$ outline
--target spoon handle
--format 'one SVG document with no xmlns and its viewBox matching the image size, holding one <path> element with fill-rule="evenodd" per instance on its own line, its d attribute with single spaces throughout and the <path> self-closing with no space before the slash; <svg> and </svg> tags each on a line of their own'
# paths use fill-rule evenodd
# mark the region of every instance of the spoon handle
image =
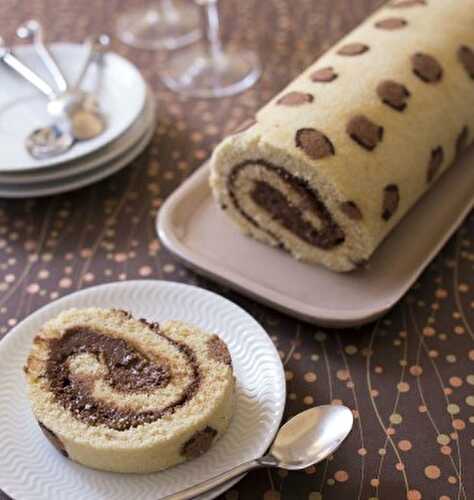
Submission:
<svg viewBox="0 0 474 500">
<path fill-rule="evenodd" d="M 74 89 L 79 90 L 86 75 L 91 64 L 102 54 L 104 49 L 109 45 L 109 39 L 107 35 L 101 35 L 97 37 L 89 37 L 86 42 L 88 53 L 79 75 L 74 85 Z"/>
<path fill-rule="evenodd" d="M 62 93 L 67 91 L 68 87 L 68 83 L 57 62 L 44 41 L 44 34 L 42 25 L 36 20 L 33 19 L 28 21 L 23 25 L 18 28 L 17 33 L 20 38 L 31 38 L 35 49 L 41 59 L 53 78 L 58 89 Z"/>
<path fill-rule="evenodd" d="M 230 470 L 220 474 L 203 482 L 175 494 L 164 497 L 162 500 L 185 500 L 193 498 L 221 485 L 249 471 L 262 466 L 263 464 L 258 460 L 251 460 L 251 461 L 241 464 Z"/>
<path fill-rule="evenodd" d="M 1 60 L 39 90 L 42 93 L 50 99 L 55 98 L 55 93 L 51 87 L 38 75 L 15 56 L 8 50 L 5 50 L 0 56 L 0 60 Z"/>
</svg>

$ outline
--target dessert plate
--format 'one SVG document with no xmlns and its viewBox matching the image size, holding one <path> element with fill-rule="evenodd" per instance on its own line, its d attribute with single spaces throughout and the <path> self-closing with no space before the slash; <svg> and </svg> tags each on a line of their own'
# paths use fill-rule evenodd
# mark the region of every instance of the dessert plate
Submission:
<svg viewBox="0 0 474 500">
<path fill-rule="evenodd" d="M 129 150 L 108 162 L 97 166 L 92 170 L 85 173 L 74 175 L 68 178 L 55 181 L 37 182 L 30 184 L 12 185 L 0 184 L 0 198 L 28 198 L 49 196 L 72 191 L 98 182 L 126 167 L 137 157 L 143 152 L 151 140 L 154 134 L 154 118 L 152 118 L 148 128 L 139 140 Z"/>
<path fill-rule="evenodd" d="M 162 242 L 174 254 L 195 270 L 240 292 L 286 313 L 316 324 L 331 327 L 352 327 L 367 323 L 381 316 L 397 303 L 462 222 L 474 205 L 474 148 L 470 148 L 461 159 L 438 180 L 436 184 L 412 209 L 373 255 L 367 268 L 344 274 L 332 272 L 320 266 L 313 266 L 295 260 L 287 254 L 242 235 L 214 203 L 208 183 L 209 169 L 207 165 L 198 170 L 169 197 L 158 213 L 157 229 Z"/>
<path fill-rule="evenodd" d="M 88 155 L 63 164 L 58 164 L 48 168 L 42 168 L 36 171 L 14 172 L 16 173 L 4 174 L 0 173 L 0 185 L 17 185 L 38 183 L 48 181 L 54 181 L 67 178 L 78 174 L 82 174 L 121 156 L 134 146 L 153 125 L 156 109 L 154 96 L 149 89 L 144 107 L 140 114 L 132 124 L 120 137 L 96 151 Z"/>
<path fill-rule="evenodd" d="M 203 289 L 177 283 L 157 281 L 132 281 L 104 285 L 83 290 L 67 296 L 40 309 L 14 328 L 0 343 L 0 443 L 0 488 L 17 500 L 58 499 L 71 498 L 78 500 L 100 499 L 105 500 L 155 500 L 180 490 L 264 453 L 272 441 L 281 421 L 285 400 L 285 382 L 283 368 L 278 354 L 268 335 L 250 315 L 226 299 Z M 235 413 L 229 429 L 210 451 L 199 458 L 159 473 L 143 475 L 117 474 L 91 470 L 62 457 L 44 438 L 32 415 L 27 397 L 22 369 L 31 346 L 32 340 L 41 324 L 67 308 L 92 306 L 112 307 L 130 310 L 134 316 L 156 321 L 179 319 L 196 325 L 206 330 L 219 333 L 229 347 L 237 380 L 237 392 Z M 233 481 L 201 497 L 205 499 L 214 498 L 237 481 Z"/>
<path fill-rule="evenodd" d="M 145 81 L 136 67 L 124 58 L 114 53 L 108 53 L 105 57 L 103 70 L 99 71 L 94 67 L 88 73 L 82 88 L 95 94 L 99 101 L 107 123 L 107 129 L 95 139 L 78 143 L 66 153 L 57 157 L 37 161 L 28 155 L 24 145 L 25 138 L 31 131 L 52 121 L 46 110 L 47 99 L 20 77 L 4 66 L 0 66 L 0 142 L 2 146 L 2 154 L 0 158 L 0 173 L 35 170 L 70 161 L 84 156 L 103 147 L 123 134 L 137 118 L 144 106 L 147 91 Z M 74 82 L 87 52 L 83 45 L 60 43 L 51 45 L 52 51 L 69 81 Z M 14 53 L 21 59 L 47 79 L 44 68 L 31 45 L 15 47 Z"/>
</svg>

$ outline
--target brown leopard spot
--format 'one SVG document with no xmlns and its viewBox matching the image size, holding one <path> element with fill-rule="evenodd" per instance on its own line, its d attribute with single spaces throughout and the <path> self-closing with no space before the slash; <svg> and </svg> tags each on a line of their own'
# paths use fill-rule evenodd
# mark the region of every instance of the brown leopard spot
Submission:
<svg viewBox="0 0 474 500">
<path fill-rule="evenodd" d="M 231 134 L 237 134 L 243 132 L 247 130 L 256 124 L 257 122 L 254 118 L 250 118 L 241 123 L 238 127 L 231 132 Z"/>
<path fill-rule="evenodd" d="M 217 433 L 216 430 L 208 426 L 204 429 L 195 433 L 184 445 L 182 449 L 182 455 L 189 459 L 197 458 L 207 452 L 210 448 Z"/>
<path fill-rule="evenodd" d="M 394 18 L 389 18 L 381 20 L 375 23 L 375 27 L 379 29 L 387 30 L 391 31 L 400 29 L 404 27 L 408 24 L 406 20 L 402 18 L 398 18 L 392 17 Z"/>
<path fill-rule="evenodd" d="M 337 53 L 340 55 L 347 56 L 356 56 L 364 53 L 368 51 L 369 47 L 366 45 L 362 43 L 351 43 L 345 45 L 339 49 Z"/>
<path fill-rule="evenodd" d="M 384 128 L 371 121 L 366 117 L 362 115 L 356 115 L 347 124 L 346 130 L 350 137 L 358 144 L 371 152 L 383 138 Z"/>
<path fill-rule="evenodd" d="M 444 160 L 444 149 L 440 146 L 432 150 L 427 172 L 427 182 L 430 183 L 434 179 L 438 172 Z"/>
<path fill-rule="evenodd" d="M 419 52 L 411 57 L 412 68 L 415 75 L 419 77 L 423 81 L 426 83 L 434 83 L 440 81 L 442 78 L 443 71 L 441 66 L 435 58 L 430 55 Z"/>
<path fill-rule="evenodd" d="M 385 80 L 380 83 L 377 87 L 377 93 L 380 98 L 385 104 L 398 111 L 403 111 L 407 105 L 406 101 L 411 95 L 407 88 L 403 85 L 391 80 Z"/>
<path fill-rule="evenodd" d="M 353 220 L 361 220 L 362 218 L 362 214 L 359 208 L 355 202 L 351 201 L 348 201 L 341 203 L 340 207 L 342 212 L 349 218 Z"/>
<path fill-rule="evenodd" d="M 474 78 L 474 51 L 470 48 L 466 46 L 461 46 L 458 51 L 458 58 L 461 63 L 472 80 Z"/>
<path fill-rule="evenodd" d="M 314 102 L 314 96 L 308 93 L 294 92 L 290 92 L 281 97 L 277 102 L 278 105 L 295 106 L 299 106 L 304 104 Z"/>
<path fill-rule="evenodd" d="M 469 130 L 467 126 L 464 126 L 460 134 L 458 136 L 456 142 L 456 158 L 458 158 L 463 152 L 467 147 L 468 143 Z"/>
<path fill-rule="evenodd" d="M 388 7 L 393 8 L 407 8 L 417 6 L 426 6 L 427 4 L 426 0 L 401 0 L 397 1 L 394 1 L 389 4 Z"/>
<path fill-rule="evenodd" d="M 335 70 L 331 67 L 325 67 L 327 68 L 322 68 L 313 72 L 311 75 L 311 80 L 314 82 L 321 82 L 326 83 L 334 81 L 338 76 L 339 75 L 333 71 Z"/>
<path fill-rule="evenodd" d="M 68 458 L 68 454 L 62 442 L 55 433 L 39 421 L 37 421 L 40 428 L 45 436 L 48 440 L 61 454 L 67 458 Z"/>
<path fill-rule="evenodd" d="M 207 342 L 208 355 L 214 360 L 228 365 L 232 365 L 231 357 L 228 349 L 226 345 L 217 335 L 213 335 Z"/>
<path fill-rule="evenodd" d="M 299 129 L 296 134 L 295 140 L 296 146 L 304 151 L 311 159 L 316 160 L 324 158 L 335 154 L 335 150 L 333 145 L 329 139 L 321 132 L 315 129 L 306 128 L 308 129 Z"/>
<path fill-rule="evenodd" d="M 383 205 L 382 212 L 382 217 L 386 222 L 391 218 L 398 208 L 400 199 L 399 190 L 398 185 L 390 184 L 392 185 L 387 185 L 384 189 Z"/>
</svg>

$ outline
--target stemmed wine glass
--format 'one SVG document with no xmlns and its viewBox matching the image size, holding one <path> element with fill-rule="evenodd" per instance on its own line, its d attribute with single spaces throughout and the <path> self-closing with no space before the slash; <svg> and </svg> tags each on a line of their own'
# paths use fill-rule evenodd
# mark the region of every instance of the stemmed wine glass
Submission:
<svg viewBox="0 0 474 500">
<path fill-rule="evenodd" d="M 164 49 L 173 50 L 195 42 L 202 36 L 199 27 L 199 12 L 195 5 L 189 0 L 154 0 L 149 7 L 140 8 L 123 14 L 118 19 L 116 28 L 118 37 L 126 44 L 143 49 Z"/>
<path fill-rule="evenodd" d="M 161 76 L 163 81 L 170 89 L 187 95 L 207 98 L 229 96 L 241 92 L 254 84 L 261 75 L 261 68 L 259 60 L 255 53 L 243 50 L 236 50 L 224 49 L 221 42 L 219 16 L 217 4 L 218 0 L 194 0 L 200 9 L 203 41 L 174 54 L 167 63 Z"/>
</svg>

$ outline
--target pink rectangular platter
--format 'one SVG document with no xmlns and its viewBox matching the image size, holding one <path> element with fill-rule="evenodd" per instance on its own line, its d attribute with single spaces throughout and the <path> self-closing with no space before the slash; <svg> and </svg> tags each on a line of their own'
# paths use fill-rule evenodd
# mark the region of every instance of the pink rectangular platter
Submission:
<svg viewBox="0 0 474 500">
<path fill-rule="evenodd" d="M 285 313 L 318 325 L 337 328 L 358 326 L 377 319 L 397 303 L 468 215 L 474 204 L 474 148 L 471 148 L 457 163 L 443 175 L 432 189 L 422 198 L 372 256 L 368 268 L 349 273 L 338 274 L 321 267 L 298 262 L 282 251 L 262 244 L 242 235 L 214 203 L 208 183 L 209 167 L 206 163 L 180 186 L 166 201 L 159 212 L 157 223 L 158 234 L 163 244 L 177 257 L 195 271 Z"/>
</svg>

